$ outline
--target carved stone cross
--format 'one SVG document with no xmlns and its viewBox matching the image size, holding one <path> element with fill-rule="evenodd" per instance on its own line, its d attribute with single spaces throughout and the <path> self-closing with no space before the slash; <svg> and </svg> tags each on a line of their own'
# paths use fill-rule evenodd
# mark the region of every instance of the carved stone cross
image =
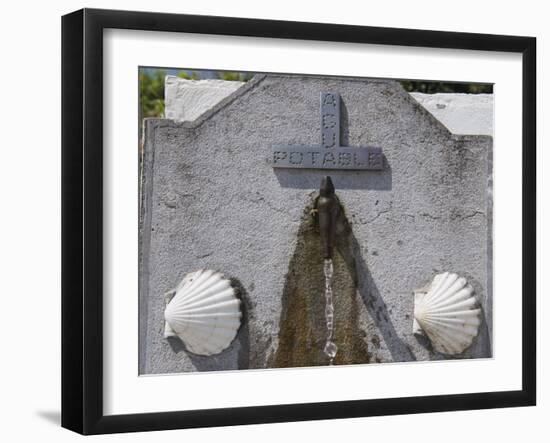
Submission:
<svg viewBox="0 0 550 443">
<path fill-rule="evenodd" d="M 273 147 L 272 166 L 276 168 L 336 169 L 359 170 L 383 170 L 384 162 L 382 148 L 372 146 L 356 147 L 346 147 L 340 145 L 340 95 L 337 93 L 323 92 L 320 96 L 321 128 L 321 145 L 277 145 Z"/>
</svg>

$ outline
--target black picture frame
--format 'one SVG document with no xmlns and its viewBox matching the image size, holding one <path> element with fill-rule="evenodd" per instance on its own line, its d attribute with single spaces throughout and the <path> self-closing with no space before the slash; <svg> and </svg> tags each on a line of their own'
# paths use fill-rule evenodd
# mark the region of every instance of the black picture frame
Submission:
<svg viewBox="0 0 550 443">
<path fill-rule="evenodd" d="M 536 405 L 536 84 L 536 38 L 526 37 L 402 29 L 172 14 L 83 9 L 64 16 L 62 20 L 62 426 L 83 434 L 95 434 L 310 420 L 524 406 Z M 103 412 L 103 340 L 102 336 L 103 234 L 103 122 L 103 31 L 108 28 L 309 40 L 488 51 L 499 51 L 522 54 L 522 186 L 523 204 L 522 211 L 522 390 L 512 391 L 363 400 L 183 411 L 106 416 Z"/>
</svg>

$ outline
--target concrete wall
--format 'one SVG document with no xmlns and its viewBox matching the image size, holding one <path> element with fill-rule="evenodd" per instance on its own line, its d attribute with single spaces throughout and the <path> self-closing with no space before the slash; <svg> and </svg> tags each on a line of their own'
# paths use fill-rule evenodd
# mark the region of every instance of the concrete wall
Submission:
<svg viewBox="0 0 550 443">
<path fill-rule="evenodd" d="M 352 235 L 340 244 L 335 261 L 336 340 L 340 347 L 338 363 L 369 363 L 449 358 L 433 351 L 428 343 L 412 335 L 413 290 L 424 286 L 439 271 L 454 271 L 468 278 L 475 288 L 486 318 L 472 347 L 456 358 L 487 357 L 491 355 L 492 303 L 491 272 L 491 136 L 455 136 L 395 82 L 368 80 L 269 75 L 256 77 L 193 122 L 177 123 L 171 120 L 147 120 L 145 127 L 145 154 L 143 163 L 140 283 L 140 373 L 162 373 L 326 364 L 317 351 L 324 341 L 322 274 L 318 233 L 309 211 L 325 170 L 273 170 L 267 161 L 273 144 L 314 144 L 319 142 L 319 92 L 336 90 L 342 97 L 342 143 L 353 146 L 372 144 L 382 146 L 388 163 L 383 171 L 329 171 L 352 229 Z M 187 353 L 183 346 L 163 339 L 163 294 L 175 286 L 186 273 L 201 268 L 217 269 L 241 283 L 245 309 L 245 322 L 231 347 L 215 357 L 201 357 Z"/>
</svg>

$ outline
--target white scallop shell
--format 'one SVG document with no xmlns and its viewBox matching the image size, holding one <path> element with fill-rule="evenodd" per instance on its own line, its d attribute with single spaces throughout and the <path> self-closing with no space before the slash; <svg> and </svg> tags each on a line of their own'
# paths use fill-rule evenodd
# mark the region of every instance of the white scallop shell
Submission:
<svg viewBox="0 0 550 443">
<path fill-rule="evenodd" d="M 195 354 L 208 356 L 220 353 L 229 346 L 235 337 L 240 326 L 241 320 L 240 300 L 236 296 L 236 291 L 221 273 L 211 270 L 200 270 L 186 275 L 175 290 L 175 294 L 166 307 L 164 315 L 165 319 L 165 337 L 178 336 L 186 346 L 187 350 Z"/>
<path fill-rule="evenodd" d="M 415 291 L 414 308 L 413 333 L 425 333 L 436 351 L 446 354 L 460 354 L 472 344 L 473 339 L 477 336 L 481 320 L 481 311 L 473 294 L 473 289 L 466 279 L 453 273 L 445 272 L 435 276 L 427 291 L 423 290 Z"/>
</svg>

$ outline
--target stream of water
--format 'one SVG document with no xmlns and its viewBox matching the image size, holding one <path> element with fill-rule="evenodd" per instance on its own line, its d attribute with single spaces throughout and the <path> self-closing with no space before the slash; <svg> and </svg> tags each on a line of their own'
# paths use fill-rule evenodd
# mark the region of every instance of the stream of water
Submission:
<svg viewBox="0 0 550 443">
<path fill-rule="evenodd" d="M 337 346 L 333 340 L 334 328 L 334 311 L 332 287 L 333 271 L 333 264 L 331 259 L 325 259 L 324 262 L 325 290 L 325 315 L 327 331 L 327 340 L 324 348 L 324 352 L 329 358 L 329 364 L 332 364 L 338 350 Z"/>
</svg>

